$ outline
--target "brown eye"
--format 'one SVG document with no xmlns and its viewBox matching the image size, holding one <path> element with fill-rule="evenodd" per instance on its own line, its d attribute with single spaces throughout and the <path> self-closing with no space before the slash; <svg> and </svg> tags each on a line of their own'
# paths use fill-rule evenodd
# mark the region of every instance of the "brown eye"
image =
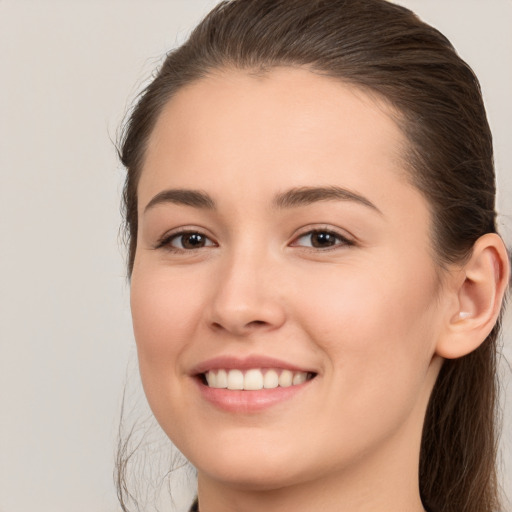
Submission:
<svg viewBox="0 0 512 512">
<path fill-rule="evenodd" d="M 201 247 L 204 247 L 205 243 L 205 237 L 198 233 L 193 233 L 189 234 L 181 235 L 181 243 L 184 249 L 193 249 Z"/>
<path fill-rule="evenodd" d="M 311 245 L 316 248 L 329 247 L 335 245 L 338 241 L 336 236 L 331 233 L 325 232 L 315 232 L 310 235 L 311 239 Z"/>
<path fill-rule="evenodd" d="M 341 235 L 334 232 L 322 230 L 313 230 L 299 237 L 293 244 L 295 246 L 308 247 L 320 249 L 330 248 L 335 246 L 352 245 L 351 242 Z"/>
<path fill-rule="evenodd" d="M 201 233 L 197 232 L 187 232 L 183 233 L 176 234 L 169 238 L 165 245 L 167 245 L 172 248 L 184 250 L 192 250 L 215 245 L 210 239 Z"/>
</svg>

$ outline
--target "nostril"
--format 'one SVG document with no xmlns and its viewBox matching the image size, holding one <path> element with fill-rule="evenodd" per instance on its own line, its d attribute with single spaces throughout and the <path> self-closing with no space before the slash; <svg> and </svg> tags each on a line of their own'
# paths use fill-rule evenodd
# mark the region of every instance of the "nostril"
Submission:
<svg viewBox="0 0 512 512">
<path fill-rule="evenodd" d="M 254 320 L 256 321 L 252 321 L 247 324 L 249 326 L 255 326 L 266 325 L 266 322 L 264 321 L 258 320 Z"/>
<path fill-rule="evenodd" d="M 267 322 L 260 320 L 255 320 L 249 322 L 242 326 L 242 329 L 246 329 L 257 328 L 259 327 L 268 325 L 268 322 Z M 224 330 L 225 328 L 221 323 L 217 322 L 213 322 L 211 325 L 214 330 Z"/>
</svg>

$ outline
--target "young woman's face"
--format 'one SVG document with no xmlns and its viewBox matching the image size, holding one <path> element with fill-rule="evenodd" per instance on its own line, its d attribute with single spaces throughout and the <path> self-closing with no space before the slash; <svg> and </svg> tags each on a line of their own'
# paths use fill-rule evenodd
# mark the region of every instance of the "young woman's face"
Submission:
<svg viewBox="0 0 512 512">
<path fill-rule="evenodd" d="M 432 258 L 428 204 L 409 183 L 400 155 L 406 141 L 384 106 L 358 90 L 305 70 L 276 69 L 263 76 L 226 70 L 183 89 L 166 105 L 150 139 L 139 187 L 139 229 L 131 292 L 133 320 L 144 389 L 160 426 L 198 469 L 200 478 L 261 489 L 308 481 L 365 467 L 379 468 L 398 459 L 402 468 L 415 472 L 423 415 L 439 366 L 434 350 L 443 320 L 443 294 Z"/>
</svg>

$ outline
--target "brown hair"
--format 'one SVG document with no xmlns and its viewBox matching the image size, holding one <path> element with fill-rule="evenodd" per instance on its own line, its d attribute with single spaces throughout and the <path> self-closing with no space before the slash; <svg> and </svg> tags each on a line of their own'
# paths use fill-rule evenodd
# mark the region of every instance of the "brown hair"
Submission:
<svg viewBox="0 0 512 512">
<path fill-rule="evenodd" d="M 128 271 L 132 270 L 136 250 L 137 230 L 137 185 L 143 165 L 146 145 L 162 108 L 179 89 L 217 69 L 230 68 L 264 71 L 276 66 L 300 66 L 364 89 L 385 99 L 399 112 L 401 126 L 409 142 L 405 156 L 412 181 L 428 200 L 433 218 L 432 233 L 434 252 L 440 266 L 464 260 L 470 253 L 474 243 L 483 234 L 495 231 L 495 183 L 492 140 L 477 78 L 442 34 L 420 20 L 407 9 L 383 0 L 232 0 L 222 2 L 201 22 L 183 45 L 169 53 L 158 74 L 142 94 L 125 128 L 120 149 L 120 158 L 128 171 L 123 195 L 129 252 Z M 425 507 L 432 512 L 496 512 L 499 508 L 496 466 L 497 437 L 495 427 L 497 394 L 496 365 L 498 322 L 486 341 L 474 352 L 460 359 L 445 361 L 433 391 L 425 418 L 420 457 L 420 492 Z"/>
</svg>

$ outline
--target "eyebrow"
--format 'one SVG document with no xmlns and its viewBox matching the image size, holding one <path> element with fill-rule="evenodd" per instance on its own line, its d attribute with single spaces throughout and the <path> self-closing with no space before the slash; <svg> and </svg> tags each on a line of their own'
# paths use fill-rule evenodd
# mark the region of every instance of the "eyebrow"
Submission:
<svg viewBox="0 0 512 512">
<path fill-rule="evenodd" d="M 207 194 L 201 191 L 186 189 L 168 189 L 160 192 L 153 197 L 146 206 L 143 213 L 160 204 L 170 203 L 204 209 L 213 210 L 216 206 L 214 200 Z"/>
<path fill-rule="evenodd" d="M 334 200 L 347 201 L 352 201 L 372 209 L 381 214 L 383 213 L 369 200 L 363 196 L 347 189 L 335 186 L 328 186 L 326 187 L 299 187 L 277 194 L 272 201 L 273 207 L 280 209 L 286 209 L 309 205 L 317 202 Z M 214 210 L 216 207 L 215 201 L 206 193 L 198 190 L 184 189 L 168 189 L 160 192 L 153 197 L 145 207 L 144 212 L 160 204 L 170 203 L 203 209 Z"/>
<path fill-rule="evenodd" d="M 328 186 L 326 187 L 298 187 L 279 194 L 275 197 L 273 202 L 274 206 L 281 209 L 286 208 L 291 208 L 309 205 L 317 202 L 334 200 L 349 201 L 353 201 L 372 209 L 382 215 L 382 212 L 369 200 L 363 196 L 347 189 L 335 186 Z"/>
</svg>

